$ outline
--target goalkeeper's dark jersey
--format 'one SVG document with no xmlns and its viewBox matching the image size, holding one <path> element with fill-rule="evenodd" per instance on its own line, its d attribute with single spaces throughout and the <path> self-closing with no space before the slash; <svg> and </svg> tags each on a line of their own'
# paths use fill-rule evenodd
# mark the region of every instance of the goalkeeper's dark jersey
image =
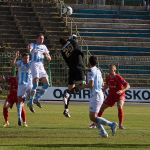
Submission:
<svg viewBox="0 0 150 150">
<path fill-rule="evenodd" d="M 84 56 L 79 47 L 77 43 L 74 39 L 69 39 L 65 45 L 63 47 L 61 51 L 63 57 L 69 68 L 70 69 L 84 69 L 84 61 L 83 63 Z"/>
</svg>

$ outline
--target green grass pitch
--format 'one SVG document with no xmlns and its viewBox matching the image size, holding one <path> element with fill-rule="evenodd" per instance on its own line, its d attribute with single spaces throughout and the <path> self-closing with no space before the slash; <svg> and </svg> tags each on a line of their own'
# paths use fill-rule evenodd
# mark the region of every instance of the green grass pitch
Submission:
<svg viewBox="0 0 150 150">
<path fill-rule="evenodd" d="M 35 107 L 36 113 L 32 114 L 26 107 L 27 113 L 27 120 L 29 127 L 17 127 L 17 121 L 16 106 L 10 112 L 10 128 L 3 128 L 2 104 L 0 104 L 1 113 L 0 122 L 1 123 L 0 130 L 0 150 L 55 150 L 117 150 L 150 150 L 150 104 L 130 104 L 126 103 L 125 108 L 125 122 L 126 130 L 117 130 L 117 134 L 115 136 L 111 136 L 111 131 L 107 126 L 106 129 L 110 136 L 106 139 L 99 137 L 97 129 L 88 129 L 89 122 L 88 113 L 88 103 L 77 103 L 71 102 L 70 106 L 71 114 L 72 118 L 66 118 L 62 115 L 63 109 L 63 103 L 50 103 L 43 103 L 43 108 L 41 109 Z M 118 121 L 117 114 L 117 109 L 115 105 L 113 108 L 110 108 L 105 111 L 104 117 L 110 120 Z"/>
</svg>

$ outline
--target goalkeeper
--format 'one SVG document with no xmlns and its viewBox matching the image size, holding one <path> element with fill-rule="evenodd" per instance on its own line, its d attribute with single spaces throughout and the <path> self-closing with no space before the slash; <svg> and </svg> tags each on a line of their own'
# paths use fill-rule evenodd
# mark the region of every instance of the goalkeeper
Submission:
<svg viewBox="0 0 150 150">
<path fill-rule="evenodd" d="M 64 103 L 64 111 L 63 113 L 65 117 L 71 117 L 69 113 L 69 108 L 68 110 L 69 103 L 71 96 L 71 94 L 78 92 L 84 85 L 85 83 L 85 72 L 84 61 L 84 57 L 83 53 L 79 47 L 77 40 L 77 36 L 75 35 L 73 35 L 68 38 L 69 39 L 61 38 L 60 39 L 60 43 L 62 46 L 61 52 L 62 56 L 66 63 L 69 68 L 68 75 L 68 88 L 64 93 L 63 99 Z"/>
</svg>

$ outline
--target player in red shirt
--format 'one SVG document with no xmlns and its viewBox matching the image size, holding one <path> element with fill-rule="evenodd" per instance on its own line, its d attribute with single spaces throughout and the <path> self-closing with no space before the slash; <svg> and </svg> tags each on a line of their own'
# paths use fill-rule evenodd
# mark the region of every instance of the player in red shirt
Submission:
<svg viewBox="0 0 150 150">
<path fill-rule="evenodd" d="M 18 85 L 17 78 L 14 76 L 9 77 L 5 78 L 6 77 L 1 77 L 1 80 L 6 80 L 8 83 L 9 87 L 9 91 L 6 99 L 3 106 L 3 114 L 5 122 L 4 127 L 8 127 L 9 126 L 9 122 L 8 120 L 9 116 L 8 109 L 13 107 L 14 103 L 18 104 L 16 103 L 18 103 L 17 91 Z M 23 106 L 22 110 L 22 114 L 21 114 L 23 122 L 24 122 L 24 126 L 27 127 L 26 120 L 26 112 Z"/>
<path fill-rule="evenodd" d="M 116 73 L 116 69 L 117 70 L 115 65 L 110 65 L 109 70 L 109 74 L 106 78 L 106 81 L 104 87 L 104 93 L 106 89 L 109 89 L 107 97 L 103 103 L 99 112 L 98 116 L 101 117 L 103 113 L 106 108 L 114 106 L 115 103 L 117 103 L 118 112 L 119 126 L 120 129 L 124 129 L 123 124 L 124 117 L 124 113 L 123 108 L 125 100 L 125 91 L 129 89 L 130 87 L 129 83 L 126 81 L 125 80 L 123 77 Z"/>
</svg>

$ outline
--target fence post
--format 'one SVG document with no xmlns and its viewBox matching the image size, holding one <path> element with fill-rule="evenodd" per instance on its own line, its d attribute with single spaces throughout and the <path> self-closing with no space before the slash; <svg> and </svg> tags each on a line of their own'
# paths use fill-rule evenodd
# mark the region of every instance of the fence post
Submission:
<svg viewBox="0 0 150 150">
<path fill-rule="evenodd" d="M 16 76 L 16 67 L 14 65 L 12 68 L 12 76 Z"/>
<path fill-rule="evenodd" d="M 49 62 L 48 65 L 48 73 L 49 85 L 52 86 L 51 71 L 50 64 Z"/>
</svg>

